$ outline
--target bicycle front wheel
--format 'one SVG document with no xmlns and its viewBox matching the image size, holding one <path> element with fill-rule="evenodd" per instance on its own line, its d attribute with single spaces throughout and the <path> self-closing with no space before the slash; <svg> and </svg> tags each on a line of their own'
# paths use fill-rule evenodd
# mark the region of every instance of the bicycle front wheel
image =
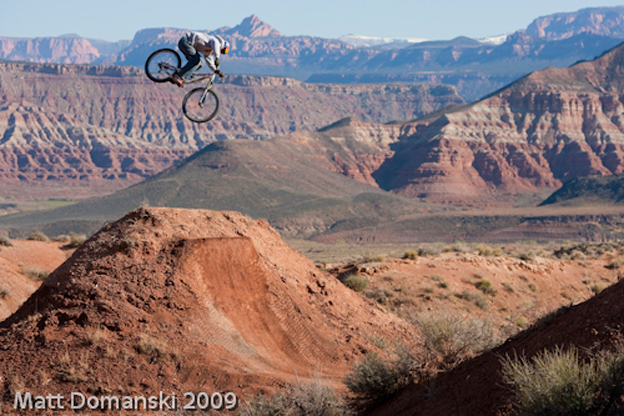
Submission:
<svg viewBox="0 0 624 416">
<path fill-rule="evenodd" d="M 219 108 L 219 101 L 218 97 L 214 91 L 210 90 L 205 94 L 205 88 L 196 88 L 187 93 L 183 101 L 183 112 L 188 119 L 194 122 L 201 123 L 209 121 L 215 117 Z"/>
<path fill-rule="evenodd" d="M 156 51 L 149 56 L 145 65 L 145 71 L 149 79 L 155 82 L 162 83 L 170 80 L 173 75 L 181 66 L 181 59 L 178 53 L 172 49 L 165 48 Z"/>
</svg>

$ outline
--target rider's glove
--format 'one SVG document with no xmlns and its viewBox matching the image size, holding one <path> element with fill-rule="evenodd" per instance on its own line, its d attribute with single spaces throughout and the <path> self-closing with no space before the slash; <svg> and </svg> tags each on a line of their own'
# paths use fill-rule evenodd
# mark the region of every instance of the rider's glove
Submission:
<svg viewBox="0 0 624 416">
<path fill-rule="evenodd" d="M 222 78 L 224 75 L 220 70 L 216 70 L 215 72 L 218 76 Z"/>
<path fill-rule="evenodd" d="M 220 62 L 219 58 L 216 58 L 215 61 L 215 66 L 218 68 L 220 66 Z"/>
</svg>

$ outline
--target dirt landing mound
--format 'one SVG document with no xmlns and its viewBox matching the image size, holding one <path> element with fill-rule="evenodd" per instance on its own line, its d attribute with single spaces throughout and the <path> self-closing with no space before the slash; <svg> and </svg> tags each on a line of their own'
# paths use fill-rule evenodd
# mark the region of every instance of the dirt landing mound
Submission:
<svg viewBox="0 0 624 416">
<path fill-rule="evenodd" d="M 18 311 L 0 325 L 0 372 L 3 376 L 5 409 L 13 404 L 15 391 L 29 391 L 40 395 L 76 392 L 117 395 L 196 391 L 232 391 L 240 397 L 266 390 L 272 390 L 320 371 L 327 380 L 337 386 L 354 361 L 367 351 L 376 349 L 370 339 L 409 339 L 412 331 L 403 322 L 346 288 L 333 277 L 316 269 L 311 262 L 287 246 L 265 221 L 256 222 L 237 213 L 149 208 L 142 208 L 105 227 L 79 248 L 74 255 L 54 272 Z"/>
<path fill-rule="evenodd" d="M 499 347 L 466 362 L 448 373 L 443 374 L 434 381 L 433 390 L 425 391 L 422 387 L 414 386 L 407 389 L 398 397 L 387 405 L 373 413 L 374 415 L 481 416 L 508 414 L 512 392 L 501 379 L 501 358 L 519 356 L 531 357 L 541 351 L 559 346 L 567 347 L 573 345 L 581 350 L 599 345 L 606 346 L 621 334 L 624 323 L 624 281 L 620 281 L 589 300 L 572 307 L 558 316 L 554 315 L 526 331 L 522 332 Z"/>
</svg>

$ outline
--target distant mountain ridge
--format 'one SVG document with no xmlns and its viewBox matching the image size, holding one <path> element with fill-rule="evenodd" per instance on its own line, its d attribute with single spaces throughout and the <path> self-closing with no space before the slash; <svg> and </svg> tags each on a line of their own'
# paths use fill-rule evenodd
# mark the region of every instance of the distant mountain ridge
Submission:
<svg viewBox="0 0 624 416">
<path fill-rule="evenodd" d="M 503 42 L 481 42 L 463 37 L 448 41 L 421 42 L 413 44 L 402 42 L 364 46 L 360 43 L 306 36 L 285 36 L 255 15 L 247 17 L 238 26 L 218 28 L 209 32 L 227 36 L 233 45 L 232 52 L 223 62 L 223 68 L 227 73 L 284 76 L 315 82 L 351 83 L 364 82 L 389 82 L 396 81 L 448 83 L 454 85 L 466 100 L 473 101 L 507 84 L 529 72 L 549 66 L 565 67 L 579 60 L 592 59 L 624 40 L 624 7 L 585 8 L 573 13 L 561 13 L 537 18 L 524 30 L 517 30 Z M 0 38 L 0 59 L 49 62 L 109 64 L 143 67 L 145 60 L 154 49 L 162 47 L 176 47 L 178 39 L 189 29 L 179 28 L 153 28 L 139 31 L 123 51 L 118 49 L 123 43 L 107 45 L 102 42 L 90 43 L 87 39 L 41 38 L 34 40 Z"/>
<path fill-rule="evenodd" d="M 342 86 L 304 83 L 293 79 L 261 76 L 228 76 L 214 87 L 222 99 L 219 115 L 209 124 L 195 124 L 185 119 L 181 111 L 181 102 L 185 92 L 169 84 L 156 84 L 148 80 L 140 69 L 129 66 L 100 66 L 22 63 L 7 62 L 0 65 L 0 189 L 5 196 L 12 195 L 35 198 L 75 197 L 107 193 L 133 184 L 170 166 L 214 141 L 239 138 L 258 140 L 286 134 L 296 130 L 321 128 L 349 116 L 375 122 L 413 119 L 448 105 L 464 103 L 453 87 L 441 85 L 385 84 Z"/>
</svg>

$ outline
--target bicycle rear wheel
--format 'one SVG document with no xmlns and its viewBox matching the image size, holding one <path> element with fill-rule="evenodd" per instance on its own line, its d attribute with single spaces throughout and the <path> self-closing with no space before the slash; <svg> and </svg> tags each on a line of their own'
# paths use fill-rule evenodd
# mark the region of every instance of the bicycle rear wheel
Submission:
<svg viewBox="0 0 624 416">
<path fill-rule="evenodd" d="M 186 117 L 190 120 L 199 123 L 201 123 L 209 121 L 215 117 L 219 108 L 219 98 L 213 90 L 209 90 L 205 96 L 204 95 L 205 88 L 196 88 L 187 93 L 183 100 L 183 111 Z"/>
<path fill-rule="evenodd" d="M 155 82 L 162 83 L 170 80 L 173 75 L 181 66 L 181 59 L 178 53 L 172 49 L 165 48 L 156 51 L 149 56 L 145 65 L 145 71 L 149 79 Z"/>
</svg>

